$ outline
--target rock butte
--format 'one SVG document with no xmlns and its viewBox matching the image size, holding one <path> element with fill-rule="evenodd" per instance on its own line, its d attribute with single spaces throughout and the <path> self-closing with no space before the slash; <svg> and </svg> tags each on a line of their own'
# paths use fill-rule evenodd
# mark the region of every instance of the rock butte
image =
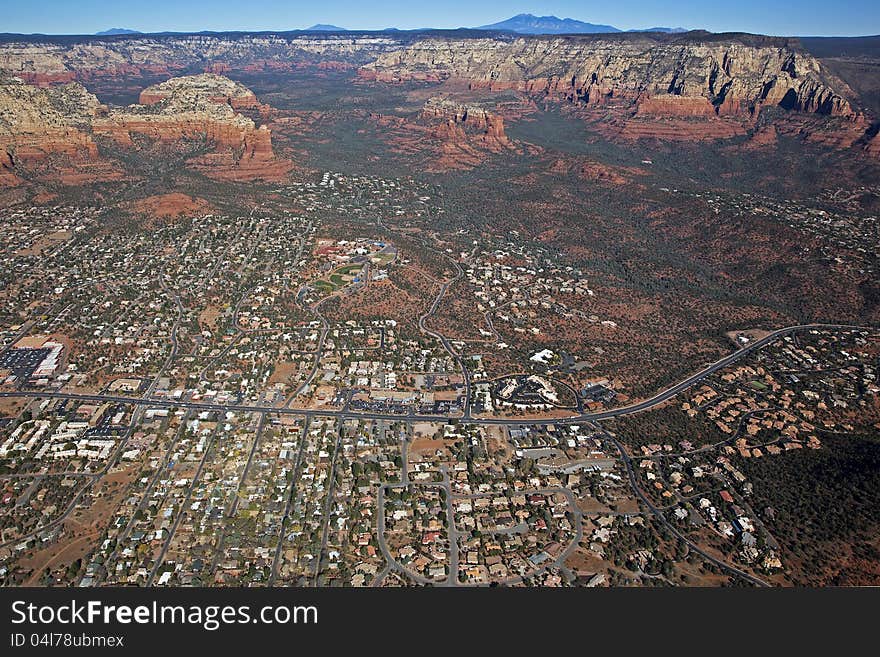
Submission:
<svg viewBox="0 0 880 657">
<path fill-rule="evenodd" d="M 432 98 L 427 101 L 421 113 L 422 118 L 441 121 L 440 125 L 434 128 L 433 135 L 442 140 L 460 144 L 475 141 L 483 148 L 496 153 L 511 146 L 511 142 L 505 133 L 503 118 L 478 106 L 459 103 L 442 98 Z"/>
<path fill-rule="evenodd" d="M 427 155 L 426 169 L 432 172 L 439 172 L 452 169 L 465 170 L 477 166 L 491 153 L 499 153 L 506 150 L 514 150 L 518 147 L 506 136 L 503 117 L 477 104 L 459 102 L 442 96 L 428 98 L 418 116 L 407 118 L 391 114 L 369 113 L 371 120 L 383 130 L 385 139 L 395 148 L 411 155 Z"/>
<path fill-rule="evenodd" d="M 880 157 L 880 142 L 868 119 L 852 106 L 853 90 L 831 74 L 794 39 L 748 35 L 683 34 L 679 35 L 639 34 L 542 37 L 375 36 L 355 33 L 350 35 L 189 35 L 111 39 L 92 37 L 1 42 L 0 68 L 20 79 L 0 79 L 0 182 L 18 183 L 16 168 L 56 154 L 73 161 L 100 161 L 94 136 L 107 137 L 129 148 L 136 133 L 170 144 L 180 139 L 206 139 L 214 148 L 189 163 L 211 176 L 229 179 L 279 179 L 292 167 L 274 155 L 269 130 L 239 112 L 264 115 L 270 111 L 246 87 L 217 74 L 234 70 L 290 70 L 305 66 L 356 70 L 361 80 L 392 84 L 407 80 L 460 81 L 472 92 L 511 90 L 566 104 L 610 138 L 675 140 L 720 139 L 755 133 L 753 147 L 774 143 L 774 134 L 793 134 L 830 147 L 855 149 L 868 157 Z M 431 135 L 447 144 L 449 158 L 466 148 L 470 161 L 478 160 L 473 148 L 497 152 L 509 146 L 501 117 L 483 109 L 456 109 L 444 101 L 429 101 L 420 116 L 433 124 Z M 173 78 L 142 91 L 139 106 L 107 110 L 81 86 L 69 82 L 143 75 L 170 75 L 195 68 L 209 73 Z M 757 131 L 758 117 L 768 108 L 783 108 L 772 117 L 776 132 Z"/>
<path fill-rule="evenodd" d="M 239 108 L 261 109 L 253 93 L 244 86 L 217 75 L 205 74 L 172 79 L 145 89 L 140 96 L 143 104 L 109 110 L 78 83 L 43 89 L 24 84 L 19 80 L 6 78 L 0 86 L 0 143 L 4 156 L 2 163 L 8 178 L 16 165 L 31 166 L 54 155 L 75 162 L 100 161 L 95 137 L 106 137 L 125 147 L 133 147 L 132 134 L 143 135 L 162 143 L 178 143 L 181 139 L 203 141 L 211 150 L 189 161 L 192 166 L 213 177 L 233 180 L 282 179 L 292 166 L 289 162 L 276 158 L 272 148 L 270 131 L 264 125 L 257 128 L 253 120 L 237 112 Z"/>
<path fill-rule="evenodd" d="M 836 140 L 844 148 L 863 142 L 870 123 L 847 99 L 853 94 L 847 85 L 824 70 L 820 62 L 785 39 L 766 37 L 709 36 L 679 40 L 643 36 L 625 37 L 603 35 L 596 37 L 517 38 L 513 39 L 424 39 L 402 48 L 382 53 L 375 61 L 362 66 L 358 74 L 365 79 L 396 83 L 409 80 L 433 81 L 462 80 L 473 90 L 500 91 L 510 89 L 572 104 L 584 118 L 611 120 L 599 129 L 610 137 L 682 140 L 727 138 L 750 132 L 763 109 L 782 107 L 791 115 L 809 114 L 845 119 L 832 124 L 832 130 L 846 132 L 847 138 Z M 869 156 L 877 149 L 869 141 L 864 150 Z M 813 127 L 820 131 L 827 126 L 816 123 Z"/>
<path fill-rule="evenodd" d="M 172 103 L 194 99 L 206 99 L 217 104 L 228 104 L 233 110 L 252 109 L 259 109 L 260 105 L 254 93 L 242 84 L 217 74 L 206 73 L 201 75 L 172 78 L 161 83 L 149 87 L 140 93 L 139 100 L 140 105 L 149 105 L 166 100 Z"/>
<path fill-rule="evenodd" d="M 79 84 L 71 83 L 49 89 L 40 89 L 23 83 L 16 79 L 0 79 L 0 181 L 7 185 L 19 184 L 21 180 L 16 171 L 20 166 L 28 167 L 39 164 L 52 155 L 60 155 L 72 161 L 99 161 L 98 149 L 90 131 L 90 125 L 100 105 L 96 97 L 88 92 Z"/>
</svg>

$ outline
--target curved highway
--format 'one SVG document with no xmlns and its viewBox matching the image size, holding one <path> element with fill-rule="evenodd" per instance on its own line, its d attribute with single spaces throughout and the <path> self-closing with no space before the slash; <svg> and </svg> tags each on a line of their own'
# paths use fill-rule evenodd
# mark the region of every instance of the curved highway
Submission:
<svg viewBox="0 0 880 657">
<path fill-rule="evenodd" d="M 130 397 L 114 395 L 26 390 L 0 392 L 0 398 L 52 398 L 102 402 L 107 401 L 144 406 L 198 410 L 288 414 L 293 415 L 316 415 L 349 419 L 362 419 L 427 422 L 455 419 L 475 424 L 506 425 L 539 425 L 589 422 L 629 415 L 648 410 L 667 401 L 713 374 L 779 338 L 796 332 L 817 329 L 851 329 L 878 330 L 873 327 L 836 324 L 806 324 L 781 328 L 754 342 L 714 362 L 698 372 L 645 400 L 603 411 L 583 413 L 564 418 L 525 419 L 521 418 L 471 417 L 467 415 L 426 415 L 358 412 L 343 410 L 304 408 L 300 409 L 283 407 L 242 404 L 223 404 L 178 400 Z"/>
</svg>

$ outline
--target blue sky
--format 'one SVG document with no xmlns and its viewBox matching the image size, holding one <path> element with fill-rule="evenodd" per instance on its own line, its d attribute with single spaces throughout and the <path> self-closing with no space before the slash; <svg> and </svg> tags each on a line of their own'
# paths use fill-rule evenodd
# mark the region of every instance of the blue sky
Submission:
<svg viewBox="0 0 880 657">
<path fill-rule="evenodd" d="M 302 2 L 290 0 L 154 0 L 135 2 L 125 0 L 0 0 L 0 32 L 63 34 L 88 34 L 113 27 L 124 27 L 141 31 L 256 30 L 278 30 L 301 29 L 316 23 L 329 23 L 352 29 L 379 29 L 392 26 L 407 29 L 423 27 L 451 28 L 496 22 L 518 13 L 548 14 L 615 26 L 622 29 L 664 26 L 708 29 L 712 31 L 740 31 L 779 35 L 857 35 L 880 34 L 880 0 L 847 0 L 840 2 L 824 0 L 667 0 L 663 3 L 646 0 L 581 0 L 443 0 L 432 2 L 389 0 L 323 0 L 319 2 Z"/>
</svg>

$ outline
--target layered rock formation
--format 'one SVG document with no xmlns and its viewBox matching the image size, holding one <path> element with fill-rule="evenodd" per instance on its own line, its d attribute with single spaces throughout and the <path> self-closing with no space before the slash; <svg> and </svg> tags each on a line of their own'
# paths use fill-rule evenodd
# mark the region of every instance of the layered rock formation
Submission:
<svg viewBox="0 0 880 657">
<path fill-rule="evenodd" d="M 0 86 L 0 138 L 6 147 L 7 153 L 13 161 L 30 161 L 43 159 L 53 153 L 92 157 L 98 156 L 96 145 L 88 133 L 88 129 L 100 105 L 97 98 L 80 85 L 73 83 L 46 90 L 34 87 L 14 78 L 7 78 Z"/>
<path fill-rule="evenodd" d="M 30 83 L 44 85 L 76 80 L 87 81 L 98 78 L 154 74 L 170 76 L 185 71 L 204 70 L 221 73 L 233 69 L 268 69 L 291 70 L 303 65 L 332 62 L 333 67 L 356 66 L 372 60 L 382 50 L 400 46 L 399 40 L 373 36 L 312 35 L 307 36 L 255 35 L 182 35 L 165 37 L 149 36 L 125 39 L 92 37 L 10 41 L 0 44 L 0 67 Z"/>
<path fill-rule="evenodd" d="M 828 114 L 849 114 L 852 110 L 839 80 L 832 80 L 815 58 L 800 49 L 795 40 L 745 35 L 714 35 L 690 33 L 682 35 L 641 34 L 556 37 L 439 38 L 414 35 L 387 36 L 365 35 L 192 35 L 114 39 L 87 38 L 38 42 L 9 42 L 0 44 L 0 67 L 27 81 L 41 84 L 137 73 L 165 73 L 196 68 L 221 73 L 236 68 L 290 68 L 306 63 L 337 68 L 360 64 L 362 77 L 387 81 L 412 79 L 441 80 L 451 77 L 464 78 L 479 86 L 558 94 L 586 103 L 600 104 L 611 99 L 627 98 L 646 103 L 645 113 L 660 108 L 663 112 L 739 114 L 773 103 L 795 110 Z"/>
<path fill-rule="evenodd" d="M 428 171 L 466 170 L 478 166 L 490 154 L 518 148 L 505 134 L 503 117 L 479 105 L 457 101 L 446 97 L 431 97 L 426 101 L 419 114 L 408 117 L 372 113 L 368 116 L 381 129 L 383 136 L 396 151 L 414 156 L 429 156 L 424 165 Z"/>
<path fill-rule="evenodd" d="M 50 158 L 63 158 L 61 178 L 69 183 L 107 177 L 106 168 L 82 177 L 102 161 L 95 138 L 106 138 L 126 148 L 135 148 L 134 135 L 144 136 L 155 142 L 176 146 L 183 140 L 203 145 L 204 153 L 189 160 L 192 166 L 214 177 L 237 180 L 281 180 L 291 168 L 291 163 L 275 157 L 269 129 L 240 114 L 235 108 L 261 108 L 252 92 L 229 79 L 209 74 L 172 79 L 144 90 L 141 99 L 149 104 L 109 109 L 77 82 L 45 89 L 26 84 L 17 78 L 5 77 L 0 85 L 0 182 L 7 185 L 19 184 L 23 171 L 39 166 Z M 80 171 L 66 171 L 74 166 Z"/>
<path fill-rule="evenodd" d="M 727 138 L 751 132 L 763 108 L 781 108 L 787 111 L 775 120 L 806 115 L 844 119 L 828 123 L 814 122 L 809 138 L 817 142 L 851 144 L 869 129 L 870 122 L 849 103 L 853 93 L 846 84 L 827 72 L 816 58 L 803 51 L 795 40 L 745 35 L 689 34 L 677 36 L 639 35 L 614 35 L 538 38 L 423 39 L 381 55 L 358 71 L 363 79 L 390 82 L 412 81 L 465 81 L 472 90 L 513 90 L 570 104 L 576 114 L 596 123 L 596 129 L 611 138 L 677 140 L 701 140 Z M 870 156 L 872 148 L 862 149 Z"/>
<path fill-rule="evenodd" d="M 259 107 L 259 103 L 253 93 L 241 84 L 214 74 L 202 74 L 171 79 L 145 89 L 140 96 L 142 104 L 111 112 L 106 116 L 97 118 L 92 125 L 95 133 L 109 137 L 122 145 L 131 146 L 133 134 L 143 135 L 157 141 L 174 144 L 182 140 L 202 140 L 211 147 L 211 151 L 190 161 L 192 165 L 215 177 L 242 180 L 256 179 L 279 180 L 292 168 L 290 163 L 276 158 L 272 148 L 270 130 L 264 125 L 257 128 L 253 120 L 238 113 L 235 109 Z"/>
<path fill-rule="evenodd" d="M 444 141 L 461 144 L 472 143 L 493 152 L 497 152 L 512 146 L 505 132 L 503 118 L 477 105 L 460 103 L 440 97 L 427 100 L 420 116 L 432 123 L 440 122 L 433 132 L 436 137 Z"/>
<path fill-rule="evenodd" d="M 707 33 L 586 35 L 555 37 L 470 37 L 415 34 L 382 35 L 356 33 L 344 35 L 277 34 L 146 36 L 127 38 L 68 37 L 0 42 L 0 68 L 41 86 L 72 80 L 93 80 L 102 76 L 173 75 L 180 72 L 287 71 L 306 66 L 333 69 L 357 68 L 361 80 L 387 82 L 460 80 L 474 92 L 508 90 L 568 103 L 574 113 L 595 122 L 598 130 L 613 138 L 696 139 L 724 138 L 753 132 L 762 109 L 780 107 L 787 111 L 773 120 L 806 115 L 844 120 L 811 123 L 810 139 L 827 143 L 862 143 L 861 153 L 876 154 L 876 140 L 868 134 L 870 123 L 851 105 L 852 91 L 799 46 L 798 40 L 747 35 L 711 35 Z M 239 84 L 206 82 L 218 94 L 209 100 L 229 106 L 234 111 L 258 110 L 265 121 L 265 108 Z M 153 107 L 175 94 L 174 83 L 164 83 L 144 92 L 140 103 Z M 258 152 L 266 148 L 267 135 L 251 134 L 247 140 Z M 441 127 L 451 141 L 460 138 L 455 118 Z M 490 125 L 486 141 L 498 141 Z M 783 131 L 800 130 L 798 119 Z"/>
<path fill-rule="evenodd" d="M 206 74 L 173 78 L 149 87 L 141 92 L 139 98 L 139 103 L 143 105 L 153 104 L 163 100 L 187 97 L 209 100 L 214 103 L 227 104 L 235 110 L 239 111 L 243 109 L 258 109 L 261 105 L 252 91 L 243 85 L 221 75 L 210 73 Z"/>
<path fill-rule="evenodd" d="M 694 37 L 657 40 L 650 37 L 605 37 L 518 38 L 514 39 L 425 39 L 398 50 L 386 52 L 360 70 L 363 77 L 387 81 L 463 78 L 475 86 L 559 95 L 591 106 L 619 100 L 631 101 L 642 114 L 694 116 L 751 114 L 765 105 L 778 105 L 798 111 L 845 116 L 854 112 L 842 92 L 837 91 L 815 58 L 798 50 L 788 41 L 768 38 L 755 44 L 712 38 L 696 41 Z"/>
<path fill-rule="evenodd" d="M 7 77 L 0 80 L 0 182 L 7 185 L 19 184 L 21 170 L 40 167 L 50 159 L 58 159 L 66 169 L 80 163 L 97 163 L 99 159 L 97 146 L 92 137 L 90 126 L 101 106 L 96 97 L 76 82 L 48 89 L 40 89 L 24 83 L 18 78 Z"/>
</svg>

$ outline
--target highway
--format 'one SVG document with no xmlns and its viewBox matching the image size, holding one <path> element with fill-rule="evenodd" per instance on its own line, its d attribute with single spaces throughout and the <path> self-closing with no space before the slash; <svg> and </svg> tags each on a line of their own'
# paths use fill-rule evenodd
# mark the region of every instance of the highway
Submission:
<svg viewBox="0 0 880 657">
<path fill-rule="evenodd" d="M 704 559 L 720 569 L 753 585 L 760 587 L 770 586 L 767 582 L 724 561 L 710 554 L 694 543 L 669 521 L 664 514 L 662 509 L 656 507 L 644 493 L 639 486 L 631 459 L 624 447 L 615 437 L 599 425 L 595 425 L 597 429 L 616 447 L 625 465 L 630 486 L 639 500 L 657 519 L 670 533 L 687 545 L 689 549 L 701 555 Z"/>
<path fill-rule="evenodd" d="M 339 420 L 351 419 L 438 422 L 452 419 L 476 424 L 501 425 L 580 423 L 596 423 L 601 420 L 643 412 L 662 404 L 714 374 L 784 336 L 815 329 L 852 329 L 875 330 L 871 327 L 836 324 L 805 324 L 781 328 L 719 359 L 693 374 L 647 399 L 604 411 L 577 414 L 567 418 L 529 419 L 520 418 L 470 417 L 468 408 L 463 415 L 399 415 L 383 413 L 359 413 L 346 410 L 296 409 L 274 406 L 242 404 L 222 404 L 189 400 L 157 399 L 150 397 L 129 397 L 120 395 L 24 390 L 0 392 L 0 398 L 60 399 L 99 402 L 113 402 L 141 407 L 178 408 L 190 413 L 194 411 L 237 412 L 260 414 L 258 433 L 262 430 L 266 414 L 304 416 L 303 437 L 313 416 L 335 417 Z M 630 485 L 641 503 L 674 535 L 702 558 L 735 577 L 757 586 L 768 586 L 766 582 L 708 553 L 692 542 L 665 518 L 663 510 L 652 504 L 639 487 L 631 460 L 623 446 L 598 424 L 594 424 L 617 449 L 625 465 Z M 393 558 L 384 542 L 384 488 L 408 485 L 405 465 L 400 484 L 389 484 L 380 488 L 378 496 L 379 508 L 377 519 L 379 531 L 379 547 L 388 565 L 380 582 L 389 571 L 397 571 L 422 584 L 439 583 L 409 571 Z M 302 456 L 302 440 L 273 561 L 270 581 L 274 582 L 278 575 L 287 519 L 294 493 Z M 451 514 L 449 520 L 451 559 L 449 575 L 441 584 L 458 585 L 457 536 Z M 178 525 L 184 513 L 179 513 L 149 574 L 149 584 L 155 581 Z M 41 528 L 42 532 L 64 521 L 89 486 L 85 485 L 76 495 L 67 511 L 53 522 Z M 210 446 L 196 471 L 187 499 L 200 476 L 209 452 Z M 431 308 L 421 319 L 420 324 L 431 315 L 443 296 L 445 285 Z M 326 546 L 326 519 L 328 515 L 329 495 L 328 491 L 321 554 Z M 439 486 L 446 488 L 448 504 L 452 498 L 447 478 Z M 134 429 L 139 413 L 134 416 L 128 434 Z M 172 339 L 172 358 L 177 349 L 176 340 Z M 106 472 L 114 460 L 112 457 L 101 473 Z M 427 330 L 443 341 L 444 337 Z M 247 463 L 252 459 L 255 442 Z M 120 448 L 127 442 L 122 439 Z"/>
<path fill-rule="evenodd" d="M 447 420 L 456 420 L 476 424 L 501 425 L 523 425 L 573 424 L 598 421 L 637 413 L 648 410 L 665 402 L 697 384 L 709 376 L 743 358 L 781 337 L 797 332 L 815 329 L 859 329 L 876 330 L 871 327 L 829 324 L 806 324 L 781 328 L 754 342 L 714 362 L 698 372 L 642 401 L 602 411 L 577 414 L 566 418 L 527 419 L 523 418 L 472 417 L 467 413 L 460 415 L 411 415 L 383 413 L 357 412 L 346 410 L 295 408 L 241 404 L 221 404 L 195 401 L 123 396 L 119 395 L 23 390 L 0 392 L 0 398 L 16 398 L 63 399 L 98 402 L 106 401 L 160 408 L 178 408 L 197 411 L 237 412 L 308 416 L 337 417 L 344 419 L 384 420 L 418 422 L 435 422 Z"/>
</svg>

